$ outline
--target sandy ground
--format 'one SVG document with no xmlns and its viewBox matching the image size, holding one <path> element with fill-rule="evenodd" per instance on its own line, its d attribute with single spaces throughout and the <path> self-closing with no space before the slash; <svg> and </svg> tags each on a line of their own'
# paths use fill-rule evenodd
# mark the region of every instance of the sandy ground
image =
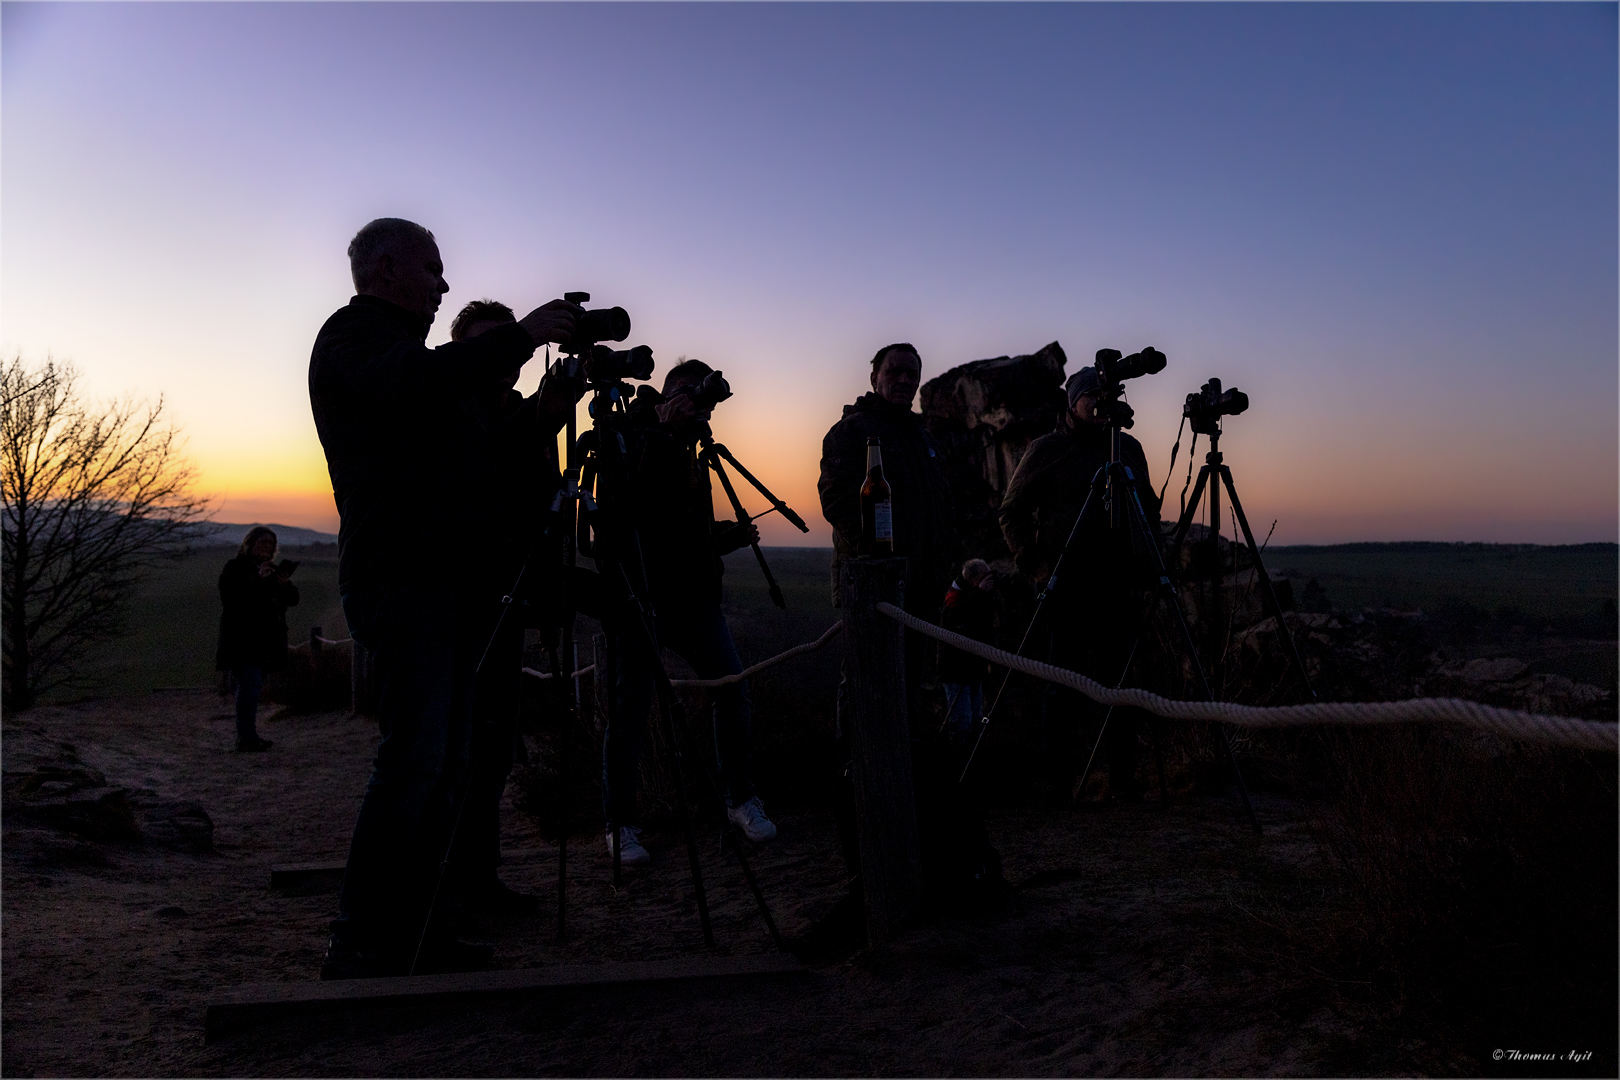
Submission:
<svg viewBox="0 0 1620 1080">
<path fill-rule="evenodd" d="M 931 918 L 892 943 L 790 980 L 583 990 L 560 997 L 275 1024 L 205 1047 L 202 1008 L 211 990 L 233 984 L 315 978 L 336 897 L 279 895 L 267 886 L 273 864 L 343 859 L 375 734 L 371 723 L 339 713 L 265 720 L 260 728 L 276 745 L 263 755 L 231 754 L 232 720 L 211 694 L 34 709 L 4 723 L 4 770 L 14 776 L 43 764 L 80 762 L 117 784 L 202 803 L 215 823 L 214 851 L 195 855 L 140 841 L 84 843 L 10 813 L 4 822 L 3 1065 L 6 1075 L 773 1075 L 1211 1075 L 1478 1072 L 1490 1047 L 1445 1047 L 1383 1031 L 1377 1012 L 1298 956 L 1299 924 L 1330 895 L 1327 876 L 1296 807 L 1274 798 L 1258 800 L 1267 835 L 1255 841 L 1235 801 L 1194 799 L 1172 807 L 1100 805 L 1052 815 L 1025 809 L 994 814 L 990 826 L 1011 883 L 1051 870 L 990 915 Z M 570 940 L 559 946 L 553 934 L 554 849 L 509 809 L 503 875 L 511 885 L 548 896 L 540 916 L 483 926 L 501 967 L 669 957 L 703 951 L 678 835 L 649 835 L 656 860 L 614 893 L 599 832 L 581 833 L 572 845 Z M 756 868 L 784 933 L 801 933 L 837 898 L 843 882 L 830 814 L 810 810 L 779 816 L 780 838 L 756 852 Z M 741 877 L 709 836 L 703 850 L 719 952 L 744 955 L 771 949 Z"/>
</svg>

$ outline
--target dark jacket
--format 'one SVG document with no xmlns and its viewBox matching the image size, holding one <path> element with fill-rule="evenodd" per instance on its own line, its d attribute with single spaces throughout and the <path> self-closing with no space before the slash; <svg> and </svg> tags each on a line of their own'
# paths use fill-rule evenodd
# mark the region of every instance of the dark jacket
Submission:
<svg viewBox="0 0 1620 1080">
<path fill-rule="evenodd" d="M 430 323 L 387 301 L 361 294 L 327 320 L 317 336 L 308 373 L 313 418 L 326 456 L 339 516 L 339 592 L 376 587 L 401 575 L 406 560 L 421 560 L 425 553 L 453 565 L 487 525 L 488 508 L 499 493 L 489 464 L 493 454 L 493 427 L 485 422 L 491 382 L 520 366 L 533 354 L 533 341 L 519 324 L 500 325 L 472 339 L 428 349 L 423 343 Z"/>
<path fill-rule="evenodd" d="M 1015 470 L 1001 504 L 999 517 L 1004 538 L 1020 570 L 1043 584 L 1063 549 L 1097 472 L 1109 459 L 1109 429 L 1085 423 L 1062 427 L 1031 442 Z M 1123 560 L 1131 556 L 1110 534 L 1108 513 L 1097 507 L 1074 555 L 1081 560 Z M 1130 435 L 1121 433 L 1121 459 L 1133 473 L 1150 528 L 1157 532 L 1160 509 L 1140 443 Z M 1085 571 L 1066 562 L 1065 576 Z"/>
<path fill-rule="evenodd" d="M 993 596 L 979 588 L 965 587 L 954 581 L 945 596 L 941 623 L 943 627 L 976 641 L 988 643 L 994 638 L 995 602 Z M 972 684 L 982 682 L 988 674 L 989 663 L 981 658 L 948 645 L 940 644 L 938 679 L 943 682 Z"/>
<path fill-rule="evenodd" d="M 824 437 L 818 487 L 823 515 L 834 529 L 834 581 L 841 561 L 855 556 L 860 536 L 860 490 L 866 475 L 867 438 L 880 437 L 884 475 L 892 490 L 895 553 L 910 560 L 910 576 L 905 590 L 906 610 L 932 620 L 939 614 L 941 599 L 953 576 L 960 551 L 953 501 L 941 448 L 922 426 L 921 417 L 905 407 L 897 406 L 872 392 L 844 408 L 843 416 Z"/>
<path fill-rule="evenodd" d="M 277 670 L 285 666 L 288 648 L 288 630 L 285 611 L 299 603 L 299 589 L 290 582 L 283 582 L 273 574 L 261 577 L 258 572 L 259 562 L 250 554 L 239 554 L 226 563 L 219 577 L 218 586 L 223 604 L 216 655 L 216 669 L 229 670 L 246 666 L 259 666 L 265 670 Z"/>
<path fill-rule="evenodd" d="M 734 521 L 716 522 L 709 469 L 698 456 L 698 427 L 675 428 L 658 422 L 655 408 L 664 398 L 645 387 L 631 405 L 632 429 L 627 466 L 630 485 L 627 502 L 633 509 L 633 521 L 640 540 L 640 552 L 653 605 L 664 614 L 687 608 L 719 606 L 724 568 L 722 555 L 734 549 L 719 544 Z"/>
</svg>

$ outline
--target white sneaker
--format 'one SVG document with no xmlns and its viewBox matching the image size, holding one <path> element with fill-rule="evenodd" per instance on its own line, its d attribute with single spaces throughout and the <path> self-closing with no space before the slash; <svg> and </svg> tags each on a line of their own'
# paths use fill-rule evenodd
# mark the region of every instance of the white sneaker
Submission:
<svg viewBox="0 0 1620 1080">
<path fill-rule="evenodd" d="M 776 838 L 778 828 L 766 817 L 760 798 L 756 795 L 740 806 L 727 809 L 728 819 L 740 829 L 748 840 L 756 842 L 767 841 Z"/>
<path fill-rule="evenodd" d="M 620 861 L 623 866 L 641 865 L 650 862 L 650 853 L 639 841 L 640 827 L 622 826 L 620 830 Z M 613 852 L 613 833 L 606 833 L 606 839 L 610 860 Z"/>
</svg>

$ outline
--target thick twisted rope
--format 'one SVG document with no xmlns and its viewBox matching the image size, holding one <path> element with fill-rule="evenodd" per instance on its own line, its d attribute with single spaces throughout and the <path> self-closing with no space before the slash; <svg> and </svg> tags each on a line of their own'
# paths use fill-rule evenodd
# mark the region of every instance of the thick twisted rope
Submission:
<svg viewBox="0 0 1620 1080">
<path fill-rule="evenodd" d="M 1245 727 L 1290 727 L 1329 723 L 1365 725 L 1425 721 L 1463 724 L 1518 740 L 1610 752 L 1620 750 L 1616 724 L 1528 713 L 1452 698 L 1373 703 L 1317 703 L 1278 707 L 1258 707 L 1225 702 L 1191 702 L 1168 699 L 1141 689 L 1113 689 L 1075 672 L 998 649 L 944 629 L 905 612 L 891 604 L 880 601 L 875 610 L 913 630 L 1004 667 L 1015 669 L 1038 679 L 1069 687 L 1102 704 L 1138 707 L 1167 718 L 1223 722 Z"/>
<path fill-rule="evenodd" d="M 831 625 L 817 640 L 796 646 L 756 664 L 738 673 L 715 679 L 671 679 L 671 685 L 676 687 L 697 688 L 715 688 L 733 684 L 748 678 L 757 673 L 796 657 L 822 648 L 844 628 L 842 622 Z M 552 674 L 524 667 L 523 673 L 539 679 L 551 679 Z M 573 673 L 573 677 L 582 676 L 595 670 L 593 663 Z"/>
</svg>

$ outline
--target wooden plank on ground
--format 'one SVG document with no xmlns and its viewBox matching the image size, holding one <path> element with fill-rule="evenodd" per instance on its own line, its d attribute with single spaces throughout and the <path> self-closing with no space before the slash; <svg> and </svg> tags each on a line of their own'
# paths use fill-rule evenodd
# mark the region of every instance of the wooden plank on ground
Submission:
<svg viewBox="0 0 1620 1080">
<path fill-rule="evenodd" d="M 253 984 L 217 990 L 205 1006 L 204 1037 L 208 1042 L 266 1021 L 300 1015 L 329 1014 L 359 1009 L 421 1004 L 483 996 L 517 996 L 569 988 L 752 976 L 782 976 L 804 974 L 806 969 L 788 954 L 763 954 L 737 957 L 699 956 L 657 961 L 612 962 L 527 969 L 319 982 Z"/>
</svg>

